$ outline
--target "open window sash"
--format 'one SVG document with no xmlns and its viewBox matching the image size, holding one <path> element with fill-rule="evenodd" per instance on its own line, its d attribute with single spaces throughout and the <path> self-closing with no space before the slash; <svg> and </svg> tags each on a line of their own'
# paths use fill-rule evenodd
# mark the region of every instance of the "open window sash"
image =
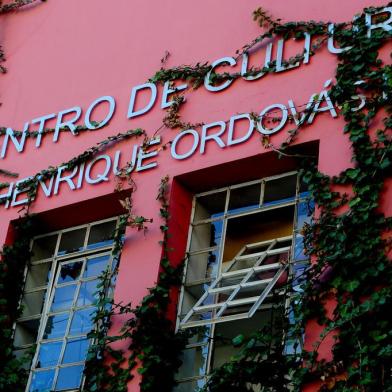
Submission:
<svg viewBox="0 0 392 392">
<path fill-rule="evenodd" d="M 217 277 L 180 322 L 179 327 L 184 328 L 193 327 L 245 318 L 251 318 L 262 305 L 272 291 L 283 279 L 287 281 L 292 236 L 245 245 L 229 264 L 225 270 Z"/>
</svg>

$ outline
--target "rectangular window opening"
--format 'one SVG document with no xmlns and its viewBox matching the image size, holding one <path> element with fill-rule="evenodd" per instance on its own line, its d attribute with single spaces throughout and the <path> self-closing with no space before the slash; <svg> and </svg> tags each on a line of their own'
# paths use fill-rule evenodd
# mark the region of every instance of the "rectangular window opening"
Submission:
<svg viewBox="0 0 392 392">
<path fill-rule="evenodd" d="M 31 245 L 32 257 L 26 268 L 24 290 L 21 301 L 22 315 L 16 322 L 14 336 L 15 355 L 19 357 L 35 347 L 35 353 L 29 365 L 30 371 L 26 392 L 73 391 L 79 391 L 83 384 L 83 371 L 90 340 L 86 337 L 93 328 L 92 315 L 95 310 L 96 293 L 100 275 L 108 268 L 113 269 L 114 257 L 112 253 L 115 232 L 120 219 L 117 217 L 35 237 Z"/>
<path fill-rule="evenodd" d="M 206 338 L 190 340 L 183 356 L 183 363 L 176 377 L 178 384 L 174 391 L 195 391 L 206 383 L 211 372 L 234 356 L 239 350 L 231 344 L 233 338 L 240 334 L 246 335 L 259 330 L 271 324 L 281 337 L 285 347 L 284 352 L 288 355 L 301 349 L 301 343 L 286 335 L 281 321 L 288 314 L 289 323 L 296 322 L 290 312 L 292 301 L 300 301 L 301 285 L 309 262 L 303 250 L 303 237 L 302 230 L 305 224 L 310 222 L 313 206 L 306 188 L 300 181 L 297 171 L 283 174 L 195 195 L 188 244 L 188 252 L 178 310 L 177 329 L 204 327 Z M 287 300 L 287 292 L 298 294 L 295 298 Z"/>
</svg>

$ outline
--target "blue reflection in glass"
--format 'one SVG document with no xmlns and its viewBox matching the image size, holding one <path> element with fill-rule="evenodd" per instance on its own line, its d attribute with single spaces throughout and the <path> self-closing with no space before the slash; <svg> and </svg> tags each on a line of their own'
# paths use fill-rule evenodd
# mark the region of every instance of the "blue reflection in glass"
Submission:
<svg viewBox="0 0 392 392">
<path fill-rule="evenodd" d="M 302 343 L 304 340 L 304 331 L 300 335 L 292 333 L 287 335 L 285 339 L 285 346 L 284 351 L 285 355 L 291 355 L 298 354 L 302 352 Z M 289 310 L 288 315 L 288 320 L 291 325 L 295 325 L 299 323 L 299 322 L 294 311 L 294 305 L 298 305 L 300 300 L 300 296 L 296 296 L 298 297 L 292 299 L 292 305 Z M 305 267 L 303 264 L 302 267 L 295 271 L 295 276 L 298 276 L 304 273 Z M 295 291 L 299 292 L 302 290 L 297 290 L 294 288 Z"/>
<path fill-rule="evenodd" d="M 303 236 L 299 234 L 295 235 L 294 255 L 294 260 L 296 261 L 307 260 L 308 258 L 304 253 L 304 247 L 303 240 Z"/>
<path fill-rule="evenodd" d="M 103 240 L 98 242 L 92 243 L 87 245 L 87 249 L 94 249 L 108 246 L 112 244 L 113 243 L 113 239 L 106 239 L 108 240 Z"/>
<path fill-rule="evenodd" d="M 96 297 L 97 286 L 100 282 L 98 280 L 94 280 L 92 281 L 84 282 L 81 286 L 77 302 L 77 306 L 83 306 L 92 305 L 96 299 L 97 295 Z"/>
<path fill-rule="evenodd" d="M 70 332 L 70 336 L 85 334 L 86 334 L 92 330 L 93 326 L 92 319 L 92 315 L 94 311 L 94 308 L 86 308 L 88 309 L 79 310 L 74 313 L 73 319 L 71 323 Z"/>
<path fill-rule="evenodd" d="M 264 201 L 262 206 L 265 207 L 266 207 L 279 204 L 284 204 L 289 202 L 293 202 L 295 199 L 294 195 L 293 197 L 291 197 L 275 200 L 268 201 Z"/>
<path fill-rule="evenodd" d="M 291 339 L 287 339 L 285 343 L 285 347 L 284 351 L 285 355 L 289 355 L 300 354 L 302 351 L 300 340 L 295 338 L 289 338 Z"/>
<path fill-rule="evenodd" d="M 68 321 L 69 315 L 69 313 L 62 313 L 64 314 L 59 314 L 51 316 L 48 317 L 48 319 L 43 337 L 43 339 L 49 339 L 63 337 L 65 333 Z"/>
<path fill-rule="evenodd" d="M 83 275 L 84 278 L 87 278 L 101 275 L 101 274 L 106 268 L 108 264 L 109 259 L 109 255 L 104 255 L 106 256 L 95 257 L 97 258 L 92 258 L 87 260 L 86 268 Z"/>
<path fill-rule="evenodd" d="M 296 229 L 299 231 L 302 229 L 305 223 L 310 223 L 314 209 L 314 202 L 312 201 L 306 201 L 299 203 L 297 207 L 297 225 Z"/>
<path fill-rule="evenodd" d="M 60 390 L 75 389 L 79 388 L 81 383 L 83 370 L 84 366 L 80 365 L 78 366 L 72 366 L 68 367 L 60 368 L 59 372 L 56 386 L 55 391 Z"/>
<path fill-rule="evenodd" d="M 292 283 L 293 291 L 298 292 L 303 292 L 303 290 L 301 286 L 306 280 L 306 271 L 308 267 L 308 264 L 300 263 L 295 263 L 293 266 L 294 269 L 293 274 L 293 281 Z"/>
<path fill-rule="evenodd" d="M 232 215 L 234 214 L 252 210 L 260 208 L 258 203 L 256 204 L 250 205 L 242 207 L 234 208 L 228 210 L 227 213 L 228 215 Z"/>
<path fill-rule="evenodd" d="M 76 285 L 67 285 L 69 286 L 65 286 L 57 288 L 56 288 L 53 301 L 52 303 L 51 310 L 53 312 L 57 312 L 63 310 L 69 309 L 72 306 Z"/>
<path fill-rule="evenodd" d="M 211 242 L 210 246 L 220 245 L 220 243 L 222 235 L 223 221 L 219 220 L 211 223 Z"/>
<path fill-rule="evenodd" d="M 55 373 L 54 369 L 45 371 L 38 372 L 34 372 L 32 377 L 32 381 L 29 390 L 29 392 L 49 392 L 52 390 L 52 386 Z"/>
<path fill-rule="evenodd" d="M 79 339 L 75 339 L 69 340 L 66 346 L 63 361 L 64 364 L 85 361 L 89 344 L 89 341 L 85 338 L 81 338 Z"/>
<path fill-rule="evenodd" d="M 42 343 L 40 346 L 36 368 L 43 368 L 47 367 L 56 366 L 58 362 L 63 342 L 59 340 L 59 342 Z"/>
<path fill-rule="evenodd" d="M 58 280 L 58 284 L 76 281 L 79 277 L 83 266 L 83 262 L 79 260 L 79 262 L 68 263 L 61 266 L 61 268 Z"/>
<path fill-rule="evenodd" d="M 211 277 L 215 278 L 216 277 L 218 273 L 219 265 L 218 261 L 219 259 L 219 251 L 213 251 L 209 252 L 208 257 L 206 272 L 206 276 L 204 277 Z"/>
</svg>

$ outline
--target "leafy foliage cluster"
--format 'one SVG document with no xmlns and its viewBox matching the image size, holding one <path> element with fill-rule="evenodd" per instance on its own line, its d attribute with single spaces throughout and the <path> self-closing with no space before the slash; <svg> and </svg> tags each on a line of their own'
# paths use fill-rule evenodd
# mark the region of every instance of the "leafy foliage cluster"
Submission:
<svg viewBox="0 0 392 392">
<path fill-rule="evenodd" d="M 173 267 L 169 259 L 168 236 L 168 224 L 169 214 L 167 196 L 169 177 L 164 177 L 161 181 L 157 198 L 161 204 L 160 215 L 164 222 L 160 227 L 163 234 L 162 253 L 158 282 L 134 309 L 131 304 L 117 304 L 105 295 L 117 271 L 106 271 L 101 278 L 98 303 L 94 318 L 97 329 L 88 335 L 95 343 L 90 347 L 86 367 L 86 384 L 84 390 L 93 392 L 94 391 L 122 392 L 127 390 L 127 382 L 133 378 L 132 370 L 139 365 L 137 372 L 143 376 L 140 385 L 141 391 L 149 392 L 154 391 L 170 390 L 175 386 L 174 375 L 181 363 L 179 357 L 187 342 L 191 332 L 185 332 L 175 333 L 173 323 L 167 316 L 168 309 L 170 304 L 170 296 L 172 288 L 180 285 L 182 266 Z M 114 253 L 118 255 L 121 248 L 121 234 L 130 223 L 128 219 L 129 215 L 122 218 L 120 228 L 116 237 Z M 126 320 L 118 334 L 108 334 L 114 317 L 125 317 Z M 114 343 L 125 340 L 129 344 L 127 352 L 112 347 Z"/>
<path fill-rule="evenodd" d="M 40 2 L 44 2 L 47 0 L 16 0 L 9 3 L 4 4 L 4 0 L 0 0 L 0 15 L 2 15 L 10 12 L 15 11 L 23 7 L 40 1 Z M 0 46 L 0 73 L 6 73 L 7 71 L 6 67 L 4 67 L 1 63 L 5 61 L 5 56 L 4 51 L 1 45 Z"/>
<path fill-rule="evenodd" d="M 286 314 L 286 336 L 299 339 L 310 323 L 317 320 L 322 330 L 319 340 L 309 349 L 287 355 L 282 355 L 284 344 L 273 343 L 275 338 L 271 336 L 270 341 L 277 350 L 270 355 L 263 353 L 269 334 L 259 333 L 243 341 L 241 354 L 213 373 L 206 390 L 211 391 L 248 391 L 255 385 L 268 387 L 275 391 L 301 390 L 305 383 L 316 382 L 321 390 L 346 391 L 392 391 L 392 322 L 388 311 L 392 304 L 392 265 L 388 255 L 391 243 L 392 218 L 385 217 L 380 208 L 380 199 L 386 181 L 392 174 L 392 146 L 391 99 L 392 93 L 391 66 L 381 61 L 380 52 L 391 37 L 391 33 L 378 28 L 368 37 L 368 28 L 363 14 L 350 25 L 341 26 L 334 36 L 342 48 L 349 48 L 340 54 L 335 77 L 337 83 L 331 88 L 330 96 L 336 104 L 341 105 L 345 124 L 344 133 L 348 136 L 352 150 L 352 167 L 332 178 L 318 171 L 315 166 L 304 165 L 302 177 L 318 207 L 317 216 L 305 229 L 305 246 L 310 257 L 315 261 L 308 270 L 300 300 L 293 301 L 296 323 L 290 323 L 290 314 Z M 326 33 L 319 23 L 273 24 L 260 13 L 260 24 L 268 23 L 276 34 L 286 33 L 287 26 L 294 36 L 306 26 L 312 34 Z M 322 358 L 319 353 L 320 346 L 329 335 L 335 339 L 330 359 Z M 359 94 L 367 96 L 366 105 L 358 111 L 352 98 Z M 369 8 L 364 11 L 373 15 L 382 8 Z M 283 152 L 291 144 L 286 142 L 281 148 Z M 359 88 L 357 81 L 363 81 Z"/>
<path fill-rule="evenodd" d="M 370 37 L 364 14 L 378 14 L 382 8 L 370 7 L 352 23 L 340 24 L 335 30 L 334 39 L 343 49 L 335 75 L 336 81 L 329 94 L 334 103 L 340 106 L 346 124 L 344 130 L 352 146 L 352 167 L 332 178 L 318 171 L 315 166 L 305 163 L 302 175 L 318 207 L 317 217 L 305 230 L 305 244 L 309 257 L 318 261 L 310 266 L 302 289 L 301 300 L 292 300 L 293 305 L 280 322 L 288 337 L 299 341 L 310 322 L 318 321 L 322 331 L 313 348 L 284 355 L 285 344 L 281 340 L 281 335 L 274 334 L 272 327 L 258 331 L 250 337 L 238 336 L 232 343 L 241 347 L 240 354 L 213 373 L 204 391 L 247 391 L 263 386 L 275 391 L 300 390 L 305 383 L 318 382 L 320 390 L 349 391 L 392 391 L 392 325 L 388 311 L 391 306 L 392 275 L 391 261 L 388 257 L 391 241 L 392 219 L 384 216 L 380 208 L 380 198 L 386 181 L 391 175 L 392 159 L 391 86 L 391 66 L 381 61 L 380 54 L 391 37 L 391 33 L 382 29 L 373 30 Z M 243 53 L 266 38 L 277 36 L 285 38 L 302 38 L 306 32 L 318 38 L 312 49 L 312 55 L 323 46 L 330 35 L 327 22 L 294 22 L 284 23 L 271 17 L 261 8 L 254 12 L 254 19 L 268 30 L 246 46 L 238 54 Z M 199 87 L 203 81 L 194 79 L 196 74 L 203 78 L 211 71 L 207 64 L 197 64 L 193 71 L 186 67 L 158 71 L 154 80 L 167 81 L 174 77 L 192 81 L 193 86 Z M 289 134 L 287 140 L 276 150 L 283 156 L 312 112 L 312 107 L 303 113 L 305 118 Z M 332 359 L 327 360 L 319 356 L 320 346 L 328 336 L 333 336 Z M 211 83 L 238 78 L 239 73 L 223 73 L 218 76 L 212 73 Z M 359 94 L 366 96 L 366 105 L 357 111 L 355 99 Z M 264 72 L 273 72 L 276 65 L 272 63 Z M 290 313 L 295 313 L 295 323 L 290 323 Z M 296 62 L 302 55 L 296 55 L 288 63 Z M 262 143 L 267 147 L 274 147 L 268 140 Z M 377 130 L 379 120 L 384 125 Z M 290 297 L 295 293 L 286 292 Z"/>
<path fill-rule="evenodd" d="M 0 390 L 6 392 L 14 392 L 24 390 L 26 383 L 28 374 L 23 367 L 24 362 L 28 360 L 28 356 L 17 359 L 13 354 L 13 324 L 16 319 L 22 313 L 18 303 L 22 290 L 24 269 L 25 263 L 30 257 L 30 240 L 32 233 L 32 221 L 29 219 L 25 220 L 20 220 L 15 227 L 15 233 L 19 239 L 12 245 L 4 245 L 1 252 L 0 273 L 0 376 Z"/>
</svg>

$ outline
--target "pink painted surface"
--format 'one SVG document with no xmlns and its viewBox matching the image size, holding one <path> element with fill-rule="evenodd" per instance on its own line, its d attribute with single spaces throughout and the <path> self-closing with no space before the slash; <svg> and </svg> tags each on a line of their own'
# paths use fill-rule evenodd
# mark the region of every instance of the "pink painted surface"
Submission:
<svg viewBox="0 0 392 392">
<path fill-rule="evenodd" d="M 57 143 L 53 143 L 50 136 L 44 136 L 42 148 L 36 149 L 32 140 L 27 141 L 25 151 L 19 155 L 11 145 L 5 159 L 0 161 L 0 167 L 17 172 L 23 178 L 51 165 L 55 165 L 68 160 L 106 137 L 131 128 L 142 127 L 151 135 L 159 128 L 165 112 L 159 108 L 163 88 L 158 88 L 158 99 L 152 110 L 145 115 L 129 120 L 126 116 L 131 88 L 146 81 L 161 66 L 160 61 L 166 51 L 171 52 L 165 67 L 214 60 L 226 56 L 235 56 L 235 51 L 260 33 L 259 27 L 252 22 L 251 13 L 261 2 L 254 0 L 244 2 L 223 0 L 188 2 L 177 0 L 163 1 L 150 1 L 56 0 L 40 4 L 0 18 L 0 41 L 6 52 L 9 73 L 0 77 L 0 125 L 21 129 L 26 121 L 78 105 L 85 111 L 93 100 L 104 95 L 112 95 L 116 100 L 117 106 L 115 116 L 107 128 L 75 136 L 62 132 Z M 183 161 L 173 160 L 168 150 L 159 152 L 157 168 L 133 175 L 139 189 L 134 195 L 135 214 L 155 218 L 146 235 L 128 229 L 115 296 L 116 300 L 137 303 L 146 293 L 146 289 L 154 284 L 157 276 L 161 251 L 158 242 L 161 238 L 159 212 L 156 194 L 160 178 L 167 174 L 172 177 L 247 157 L 258 156 L 265 153 L 259 141 L 260 135 L 256 133 L 245 143 L 222 149 L 212 142 L 208 143 L 205 155 L 197 153 Z M 337 57 L 324 50 L 311 58 L 310 64 L 279 74 L 266 76 L 254 82 L 235 81 L 232 86 L 220 93 L 207 92 L 204 88 L 185 94 L 188 101 L 183 110 L 186 120 L 210 122 L 229 119 L 233 114 L 252 111 L 259 112 L 272 103 L 285 103 L 292 98 L 297 105 L 307 104 L 311 94 L 321 91 L 325 81 L 333 77 Z M 329 20 L 337 22 L 349 20 L 366 6 L 385 5 L 385 0 L 363 0 L 316 2 L 312 0 L 283 1 L 263 0 L 262 4 L 271 14 L 284 20 Z M 319 140 L 319 168 L 327 174 L 335 174 L 350 165 L 350 153 L 348 143 L 342 132 L 343 122 L 325 113 L 317 116 L 314 124 L 299 134 L 297 143 Z M 70 191 L 63 186 L 59 195 L 48 198 L 42 196 L 33 204 L 32 212 L 39 213 L 66 206 L 69 215 L 79 203 L 112 193 L 114 187 L 113 174 L 110 181 L 96 185 L 84 184 L 82 189 Z M 18 208 L 0 208 L 0 243 L 4 243 L 11 220 L 18 217 Z M 122 143 L 108 150 L 109 155 L 119 148 L 123 153 L 123 164 L 130 158 L 132 141 Z M 160 133 L 165 143 L 173 139 L 176 134 L 174 130 L 164 129 Z M 256 52 L 251 58 L 252 64 L 260 65 L 264 60 L 264 53 Z M 271 140 L 277 146 L 286 137 L 283 131 L 273 136 Z M 382 198 L 386 205 L 391 196 L 390 187 Z M 130 385 L 130 391 L 139 391 L 136 378 Z M 86 209 L 86 219 L 94 213 Z"/>
</svg>

